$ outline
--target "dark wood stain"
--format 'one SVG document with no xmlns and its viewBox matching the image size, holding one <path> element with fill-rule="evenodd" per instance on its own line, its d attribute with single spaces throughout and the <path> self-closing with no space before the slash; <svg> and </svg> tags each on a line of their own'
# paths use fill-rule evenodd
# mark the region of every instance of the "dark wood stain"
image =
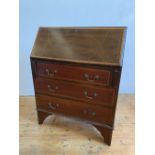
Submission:
<svg viewBox="0 0 155 155">
<path fill-rule="evenodd" d="M 39 93 L 47 95 L 62 96 L 66 96 L 67 98 L 79 100 L 87 102 L 90 102 L 94 104 L 98 104 L 110 106 L 113 106 L 114 103 L 115 89 L 109 88 L 98 87 L 96 86 L 76 84 L 74 83 L 64 81 L 49 79 L 38 78 L 35 82 L 36 88 L 36 92 Z M 96 97 L 95 95 L 96 93 Z"/>
<path fill-rule="evenodd" d="M 35 58 L 66 61 L 75 62 L 89 63 L 96 64 L 109 64 L 117 66 L 121 66 L 122 54 L 122 48 L 123 40 L 125 33 L 125 27 L 119 27 L 115 28 L 110 27 L 112 28 L 40 28 L 31 54 L 31 57 Z"/>
<path fill-rule="evenodd" d="M 122 68 L 123 50 L 126 28 L 124 27 L 101 27 L 95 28 L 91 27 L 85 28 L 52 28 L 40 28 L 30 57 L 36 98 L 38 119 L 38 123 L 42 124 L 45 118 L 52 113 L 56 113 L 82 119 L 91 123 L 99 130 L 104 138 L 105 143 L 109 145 L 111 144 L 112 135 L 114 123 L 117 101 L 118 92 Z"/>
<path fill-rule="evenodd" d="M 40 62 L 42 63 L 37 63 L 38 76 L 42 77 L 60 79 L 63 77 L 63 79 L 70 80 L 78 81 L 83 82 L 81 81 L 90 83 L 91 82 L 94 84 L 102 84 L 105 86 L 109 86 L 111 83 L 110 78 L 111 80 L 111 70 L 106 69 L 106 70 L 101 69 L 85 68 L 78 66 L 80 67 L 77 67 L 69 65 L 63 65 L 60 63 L 54 63 Z M 66 74 L 66 70 L 68 73 L 70 74 Z"/>
<path fill-rule="evenodd" d="M 40 110 L 41 109 L 43 109 L 49 112 L 64 114 L 71 116 L 77 117 L 94 121 L 100 123 L 106 123 L 111 126 L 113 122 L 112 119 L 112 109 L 110 108 L 103 108 L 105 107 L 100 108 L 100 107 L 95 105 L 84 103 L 77 101 L 65 99 L 58 98 L 45 95 L 36 95 L 37 108 Z"/>
</svg>

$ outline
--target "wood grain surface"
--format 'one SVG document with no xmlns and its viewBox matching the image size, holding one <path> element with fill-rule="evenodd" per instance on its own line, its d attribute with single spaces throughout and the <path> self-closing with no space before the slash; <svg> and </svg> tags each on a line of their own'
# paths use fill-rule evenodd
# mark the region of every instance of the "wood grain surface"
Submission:
<svg viewBox="0 0 155 155">
<path fill-rule="evenodd" d="M 78 28 L 78 27 L 63 28 L 41 27 L 38 32 L 38 34 L 32 50 L 31 57 L 32 58 L 49 59 L 53 60 L 70 61 L 72 62 L 96 64 L 113 65 L 119 66 L 122 62 L 123 53 L 122 51 L 123 49 L 126 27 L 91 27 L 82 27 Z"/>
<path fill-rule="evenodd" d="M 112 106 L 114 105 L 115 89 L 109 88 L 96 87 L 91 85 L 84 85 L 61 81 L 58 80 L 38 78 L 35 82 L 35 89 L 36 93 L 39 93 L 49 95 L 63 96 L 68 98 L 72 98 L 76 100 L 79 100 L 93 103 L 103 105 Z M 96 96 L 94 95 L 95 93 L 96 95 Z M 87 94 L 84 93 L 86 92 Z"/>
<path fill-rule="evenodd" d="M 52 63 L 47 61 L 43 61 L 41 62 L 37 62 L 36 69 L 37 67 L 37 75 L 40 77 L 49 78 L 53 78 L 65 80 L 69 80 L 82 82 L 96 84 L 101 84 L 105 86 L 109 86 L 112 72 L 110 66 L 109 69 L 105 68 L 99 69 L 97 69 L 92 66 L 90 68 L 81 66 L 76 66 L 73 64 L 65 64 L 64 66 L 64 63 Z M 68 73 L 70 74 L 65 74 Z"/>
<path fill-rule="evenodd" d="M 87 120 L 88 121 L 96 123 L 100 123 L 100 125 L 104 125 L 103 124 L 107 125 L 111 128 L 112 128 L 113 122 L 113 110 L 110 108 L 109 108 L 102 106 L 98 106 L 94 104 L 85 103 L 72 100 L 63 99 L 49 96 L 41 95 L 36 95 L 37 104 L 37 108 L 38 110 L 43 112 L 47 112 L 47 117 L 49 113 L 48 112 L 52 113 L 57 113 L 63 115 L 65 115 L 78 118 Z"/>
<path fill-rule="evenodd" d="M 87 123 L 67 117 L 56 115 L 51 115 L 47 117 L 42 125 L 38 125 L 37 118 L 35 101 L 35 97 L 20 97 L 20 105 L 19 103 L 20 109 L 20 155 L 134 155 L 134 95 L 127 95 L 121 94 L 123 95 L 119 95 L 116 116 L 115 131 L 114 129 L 112 143 L 110 147 L 103 142 L 103 138 L 95 127 Z"/>
</svg>

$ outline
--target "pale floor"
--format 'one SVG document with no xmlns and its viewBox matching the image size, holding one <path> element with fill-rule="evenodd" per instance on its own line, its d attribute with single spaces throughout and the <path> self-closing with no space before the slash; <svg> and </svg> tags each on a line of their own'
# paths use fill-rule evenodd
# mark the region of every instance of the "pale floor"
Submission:
<svg viewBox="0 0 155 155">
<path fill-rule="evenodd" d="M 43 125 L 38 125 L 37 121 L 37 117 L 34 97 L 20 97 L 20 155 L 134 155 L 134 99 L 134 95 L 123 94 L 119 95 L 116 117 L 115 124 L 115 129 L 113 133 L 112 143 L 110 147 L 104 143 L 102 137 L 95 127 L 91 125 L 78 120 L 75 120 L 70 118 L 54 115 L 47 117 Z"/>
</svg>

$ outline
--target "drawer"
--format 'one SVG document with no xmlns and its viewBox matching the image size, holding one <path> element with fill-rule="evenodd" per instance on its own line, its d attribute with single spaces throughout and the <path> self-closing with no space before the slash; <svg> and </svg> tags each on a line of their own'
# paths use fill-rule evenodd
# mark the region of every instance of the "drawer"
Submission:
<svg viewBox="0 0 155 155">
<path fill-rule="evenodd" d="M 98 104 L 109 106 L 113 106 L 115 93 L 115 89 L 110 88 L 106 88 L 94 86 L 82 85 L 75 83 L 58 80 L 46 79 L 38 78 L 35 82 L 36 93 L 40 93 L 50 95 L 56 95 L 74 99 L 79 100 L 86 101 Z"/>
<path fill-rule="evenodd" d="M 44 63 L 38 62 L 37 65 L 37 75 L 40 77 L 54 78 L 63 79 L 74 81 L 78 81 L 85 82 L 93 84 L 101 84 L 105 86 L 109 86 L 111 83 L 111 71 L 109 70 L 91 68 L 81 67 L 74 66 L 61 64 L 49 63 Z"/>
<path fill-rule="evenodd" d="M 109 125 L 112 125 L 113 112 L 112 109 L 108 108 L 101 107 L 87 104 L 76 101 L 64 99 L 42 95 L 36 95 L 36 97 L 37 109 L 40 110 L 57 113 L 78 117 L 88 120 L 100 123 L 105 123 Z"/>
</svg>

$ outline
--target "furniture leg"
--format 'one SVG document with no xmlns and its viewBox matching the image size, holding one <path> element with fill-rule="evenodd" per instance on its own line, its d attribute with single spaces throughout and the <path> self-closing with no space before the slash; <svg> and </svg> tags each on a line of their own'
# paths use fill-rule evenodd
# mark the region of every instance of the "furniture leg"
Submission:
<svg viewBox="0 0 155 155">
<path fill-rule="evenodd" d="M 104 138 L 104 142 L 110 146 L 111 145 L 112 135 L 113 130 L 111 129 L 106 128 L 99 126 L 94 125 L 98 130 L 98 132 L 99 130 L 101 134 Z"/>
<path fill-rule="evenodd" d="M 37 110 L 38 118 L 38 122 L 39 124 L 43 124 L 43 123 L 45 119 L 49 114 L 44 112 L 38 111 Z"/>
</svg>

